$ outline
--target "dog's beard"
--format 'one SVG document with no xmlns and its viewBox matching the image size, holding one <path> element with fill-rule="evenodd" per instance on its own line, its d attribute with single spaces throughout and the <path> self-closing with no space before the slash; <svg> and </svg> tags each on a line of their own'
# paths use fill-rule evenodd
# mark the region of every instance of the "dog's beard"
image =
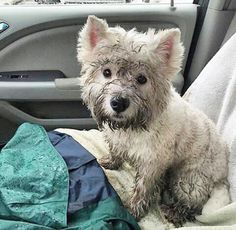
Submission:
<svg viewBox="0 0 236 230">
<path fill-rule="evenodd" d="M 148 130 L 149 122 L 150 124 L 151 115 L 150 111 L 147 106 L 143 106 L 139 109 L 137 111 L 134 115 L 129 117 L 120 115 L 119 114 L 115 115 L 109 115 L 105 112 L 103 108 L 102 103 L 97 103 L 95 107 L 94 108 L 93 113 L 98 124 L 98 127 L 102 130 L 104 127 L 104 125 L 108 125 L 110 129 L 115 130 L 121 129 L 126 130 L 130 128 L 130 129 L 135 130 Z"/>
</svg>

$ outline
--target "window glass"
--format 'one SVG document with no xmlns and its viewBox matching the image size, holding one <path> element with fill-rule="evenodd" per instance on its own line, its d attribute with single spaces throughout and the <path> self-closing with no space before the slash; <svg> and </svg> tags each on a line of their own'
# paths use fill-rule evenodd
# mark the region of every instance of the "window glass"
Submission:
<svg viewBox="0 0 236 230">
<path fill-rule="evenodd" d="M 58 4 L 62 5 L 67 4 L 118 4 L 122 3 L 133 4 L 146 4 L 150 3 L 159 4 L 169 4 L 170 2 L 170 0 L 0 0 L 0 5 L 36 5 L 34 6 L 45 4 L 51 5 Z M 191 3 L 194 1 L 192 0 L 175 0 L 175 3 Z"/>
</svg>

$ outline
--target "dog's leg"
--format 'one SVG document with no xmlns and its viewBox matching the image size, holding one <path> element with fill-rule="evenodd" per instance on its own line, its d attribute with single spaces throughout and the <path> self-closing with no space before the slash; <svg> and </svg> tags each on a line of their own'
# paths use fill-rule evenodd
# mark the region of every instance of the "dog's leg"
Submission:
<svg viewBox="0 0 236 230">
<path fill-rule="evenodd" d="M 105 156 L 98 160 L 99 164 L 106 169 L 114 170 L 119 169 L 123 162 L 123 161 L 122 157 L 117 154 L 114 154 L 110 153 L 109 155 Z"/>
<path fill-rule="evenodd" d="M 160 201 L 161 185 L 162 184 L 161 177 L 163 174 L 164 170 L 160 165 L 160 167 L 153 162 L 152 166 L 149 161 L 149 165 L 144 163 L 145 166 L 139 166 L 138 171 L 134 188 L 133 194 L 130 201 L 130 208 L 131 212 L 137 220 L 144 216 L 145 212 L 147 211 L 151 204 L 156 204 Z"/>
<path fill-rule="evenodd" d="M 207 201 L 213 188 L 214 184 L 210 176 L 207 175 L 202 168 L 199 169 L 189 170 L 183 168 L 183 169 L 174 172 L 170 174 L 170 182 L 169 189 L 174 202 L 166 205 L 164 203 L 161 207 L 162 211 L 164 215 L 168 221 L 173 223 L 176 227 L 180 227 L 184 223 L 187 221 L 195 221 L 195 216 L 201 214 L 203 206 Z"/>
</svg>

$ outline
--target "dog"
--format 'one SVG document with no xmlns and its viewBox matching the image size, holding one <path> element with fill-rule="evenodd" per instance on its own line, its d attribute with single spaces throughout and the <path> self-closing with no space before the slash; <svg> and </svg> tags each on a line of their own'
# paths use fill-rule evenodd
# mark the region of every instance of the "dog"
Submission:
<svg viewBox="0 0 236 230">
<path fill-rule="evenodd" d="M 78 50 L 78 60 L 81 65 L 80 83 L 82 90 L 82 99 L 90 110 L 105 138 L 109 146 L 110 154 L 98 161 L 104 168 L 114 170 L 119 169 L 124 161 L 128 161 L 137 171 L 134 189 L 129 205 L 132 214 L 139 220 L 154 205 L 160 205 L 161 209 L 167 220 L 178 226 L 189 220 L 193 221 L 196 215 L 200 214 L 203 206 L 207 201 L 215 185 L 227 184 L 228 163 L 228 148 L 218 133 L 212 121 L 200 111 L 194 108 L 176 93 L 171 84 L 171 80 L 181 69 L 184 49 L 180 40 L 181 34 L 178 28 L 162 30 L 157 32 L 153 29 L 148 29 L 147 33 L 139 33 L 134 29 L 127 31 L 120 27 L 109 27 L 106 21 L 93 16 L 89 16 L 85 25 L 79 34 L 77 52 Z M 169 197 L 166 202 L 163 196 L 164 192 Z"/>
</svg>

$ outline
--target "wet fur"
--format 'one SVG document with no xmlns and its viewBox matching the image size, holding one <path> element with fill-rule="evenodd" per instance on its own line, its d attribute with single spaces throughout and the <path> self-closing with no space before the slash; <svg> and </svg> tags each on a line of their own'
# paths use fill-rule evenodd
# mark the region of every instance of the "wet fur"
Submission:
<svg viewBox="0 0 236 230">
<path fill-rule="evenodd" d="M 139 33 L 135 30 L 127 31 L 119 27 L 109 28 L 106 22 L 91 15 L 79 35 L 78 50 L 78 59 L 82 66 L 81 76 L 82 98 L 90 110 L 110 147 L 110 155 L 100 160 L 101 165 L 110 169 L 119 169 L 124 161 L 128 161 L 137 169 L 136 181 L 133 193 L 128 206 L 135 217 L 140 218 L 147 212 L 151 205 L 156 205 L 160 204 L 165 215 L 168 220 L 179 226 L 188 220 L 194 220 L 195 215 L 201 213 L 202 208 L 208 199 L 214 186 L 227 182 L 227 148 L 225 144 L 217 133 L 214 124 L 200 111 L 192 107 L 179 96 L 171 86 L 171 79 L 180 70 L 183 53 L 183 47 L 180 41 L 180 33 L 179 29 L 173 29 L 156 32 L 150 28 L 147 33 Z M 110 98 L 117 95 L 129 98 L 130 102 L 129 108 L 120 115 L 116 115 L 109 105 Z M 146 84 L 142 85 L 137 84 L 136 77 L 140 72 L 146 75 L 148 80 Z M 102 75 L 103 68 L 111 68 L 113 75 L 109 80 Z M 167 191 L 168 199 L 163 199 L 163 191 Z"/>
</svg>

